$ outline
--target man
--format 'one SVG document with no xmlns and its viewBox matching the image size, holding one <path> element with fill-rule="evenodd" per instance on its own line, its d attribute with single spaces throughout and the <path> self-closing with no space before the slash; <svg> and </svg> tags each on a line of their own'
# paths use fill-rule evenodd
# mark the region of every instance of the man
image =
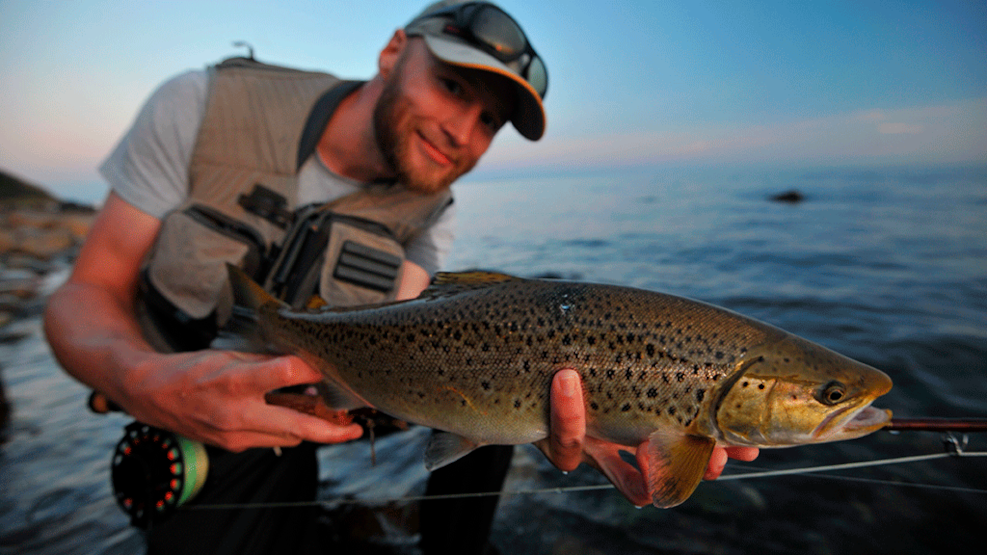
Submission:
<svg viewBox="0 0 987 555">
<path fill-rule="evenodd" d="M 346 83 L 327 75 L 291 71 L 242 60 L 226 62 L 208 71 L 182 75 L 164 84 L 147 103 L 132 128 L 101 168 L 112 188 L 69 279 L 51 298 L 44 325 L 55 355 L 70 374 L 109 397 L 137 420 L 209 444 L 210 477 L 195 503 L 234 503 L 313 500 L 317 476 L 313 445 L 351 441 L 363 433 L 358 425 L 338 425 L 264 402 L 265 392 L 320 381 L 321 375 L 294 356 L 272 357 L 205 348 L 229 313 L 228 285 L 220 278 L 226 261 L 247 267 L 270 288 L 285 286 L 281 297 L 316 292 L 329 297 L 346 290 L 342 303 L 379 298 L 413 299 L 427 286 L 449 248 L 453 215 L 449 185 L 475 165 L 502 125 L 509 121 L 528 139 L 539 140 L 546 124 L 542 101 L 547 88 L 546 68 L 513 18 L 490 4 L 452 1 L 435 3 L 393 35 L 378 57 L 378 74 L 365 83 Z M 149 552 L 256 553 L 301 553 L 313 547 L 311 508 L 181 512 L 148 534 Z M 319 254 L 300 268 L 285 261 L 304 241 L 291 233 L 286 216 L 312 203 L 322 204 L 350 225 L 356 243 L 369 241 L 371 251 L 397 261 L 391 287 L 364 295 L 365 283 L 322 270 L 343 263 L 338 251 Z M 560 469 L 572 470 L 583 460 L 585 418 L 578 373 L 564 369 L 553 380 L 552 436 L 539 446 Z M 618 457 L 616 446 L 604 446 L 605 460 L 591 460 L 638 506 L 649 502 L 640 473 Z M 499 487 L 511 456 L 509 449 L 478 457 L 472 470 L 455 470 L 430 491 L 476 489 L 461 477 L 485 474 Z M 428 510 L 423 516 L 423 550 L 441 553 L 451 525 Z M 485 506 L 468 538 L 457 538 L 460 553 L 477 552 L 485 542 L 496 500 Z M 326 276 L 294 286 L 271 277 L 281 267 L 287 275 Z M 718 475 L 727 456 L 718 449 L 708 476 Z M 333 245 L 332 229 L 320 245 Z M 734 456 L 752 458 L 746 450 Z"/>
</svg>

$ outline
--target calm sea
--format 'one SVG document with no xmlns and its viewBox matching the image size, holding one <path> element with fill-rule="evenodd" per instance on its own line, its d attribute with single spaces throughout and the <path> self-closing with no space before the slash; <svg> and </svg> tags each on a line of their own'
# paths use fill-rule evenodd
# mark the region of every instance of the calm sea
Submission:
<svg viewBox="0 0 987 555">
<path fill-rule="evenodd" d="M 987 167 L 934 169 L 896 168 L 783 171 L 667 169 L 655 168 L 574 175 L 463 182 L 456 189 L 461 233 L 448 269 L 484 268 L 517 274 L 620 284 L 682 295 L 717 304 L 770 323 L 888 372 L 896 386 L 876 404 L 901 416 L 987 416 Z M 492 541 L 504 554 L 787 553 L 931 553 L 980 545 L 987 519 L 987 458 L 970 457 L 808 475 L 703 483 L 689 501 L 674 510 L 634 509 L 613 490 L 525 493 L 502 497 Z M 122 416 L 96 417 L 84 409 L 86 391 L 59 372 L 40 335 L 40 300 L 7 329 L 0 348 L 0 372 L 14 411 L 0 455 L 0 553 L 140 553 L 141 540 L 112 501 L 108 478 L 109 457 L 126 419 Z M 322 450 L 322 498 L 338 513 L 341 499 L 391 500 L 420 492 L 426 474 L 420 462 L 424 429 L 386 437 L 377 444 L 377 466 L 370 467 L 368 444 L 361 442 Z M 729 472 L 815 466 L 944 452 L 939 433 L 878 433 L 856 441 L 763 452 L 754 463 L 730 463 Z M 506 489 L 520 491 L 606 483 L 595 471 L 586 468 L 563 476 L 530 447 L 518 449 Z M 400 553 L 414 553 L 413 540 L 400 531 L 408 510 L 398 501 L 373 517 L 386 545 Z M 769 196 L 796 188 L 806 199 L 797 205 L 771 202 Z M 967 452 L 987 452 L 987 434 L 970 434 Z"/>
</svg>

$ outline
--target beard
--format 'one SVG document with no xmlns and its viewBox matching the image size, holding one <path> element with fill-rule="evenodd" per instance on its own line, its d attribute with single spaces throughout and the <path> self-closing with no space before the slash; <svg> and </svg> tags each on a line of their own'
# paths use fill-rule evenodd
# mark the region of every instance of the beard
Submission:
<svg viewBox="0 0 987 555">
<path fill-rule="evenodd" d="M 384 85 L 381 95 L 375 106 L 373 114 L 373 122 L 376 144 L 385 162 L 395 174 L 399 182 L 410 190 L 426 194 L 436 193 L 447 188 L 458 178 L 472 169 L 475 163 L 457 159 L 450 168 L 440 171 L 430 168 L 415 167 L 412 162 L 410 142 L 416 132 L 414 124 L 417 118 L 409 113 L 410 104 L 402 95 L 401 84 L 405 59 L 403 55 Z"/>
</svg>

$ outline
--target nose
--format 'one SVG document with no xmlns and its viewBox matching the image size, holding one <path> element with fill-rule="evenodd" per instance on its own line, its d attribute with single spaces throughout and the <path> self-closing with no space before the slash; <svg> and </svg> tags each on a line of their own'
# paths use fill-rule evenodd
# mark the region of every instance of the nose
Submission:
<svg viewBox="0 0 987 555">
<path fill-rule="evenodd" d="M 457 147 L 468 145 L 474 131 L 478 125 L 482 125 L 480 118 L 484 107 L 478 103 L 472 103 L 464 106 L 460 109 L 451 111 L 448 116 L 443 122 L 442 128 L 453 144 Z"/>
</svg>

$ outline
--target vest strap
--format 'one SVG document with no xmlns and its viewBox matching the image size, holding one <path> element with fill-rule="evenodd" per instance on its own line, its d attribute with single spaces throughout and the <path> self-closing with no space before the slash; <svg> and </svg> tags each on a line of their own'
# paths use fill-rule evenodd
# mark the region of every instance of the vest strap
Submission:
<svg viewBox="0 0 987 555">
<path fill-rule="evenodd" d="M 322 95 L 313 107 L 304 127 L 299 145 L 296 171 L 300 170 L 305 161 L 313 154 L 329 120 L 343 99 L 365 83 L 364 81 L 342 81 Z"/>
</svg>

